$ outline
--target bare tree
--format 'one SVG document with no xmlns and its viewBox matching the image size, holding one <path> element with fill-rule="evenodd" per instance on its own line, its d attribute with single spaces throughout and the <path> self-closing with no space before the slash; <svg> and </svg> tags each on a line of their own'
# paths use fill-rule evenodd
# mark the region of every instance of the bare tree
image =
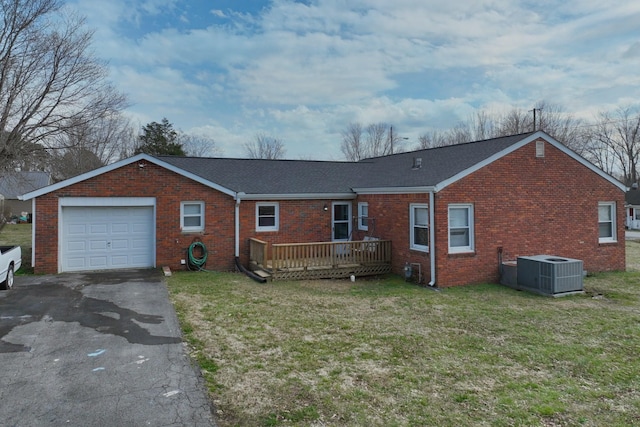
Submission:
<svg viewBox="0 0 640 427">
<path fill-rule="evenodd" d="M 255 159 L 282 159 L 286 151 L 282 142 L 280 139 L 260 133 L 256 135 L 254 140 L 245 144 L 244 145 L 246 152 L 248 158 Z"/>
<path fill-rule="evenodd" d="M 495 137 L 520 134 L 533 131 L 533 117 L 532 112 L 526 111 L 518 108 L 514 108 L 502 116 L 496 118 L 497 125 L 496 134 L 492 135 Z"/>
<path fill-rule="evenodd" d="M 537 112 L 536 117 L 537 124 L 535 130 L 542 130 L 549 134 L 557 140 L 581 155 L 586 148 L 585 130 L 585 123 L 581 120 L 576 118 L 571 114 L 566 113 L 561 105 L 540 101 L 535 107 Z"/>
<path fill-rule="evenodd" d="M 62 2 L 58 0 L 0 0 L 0 18 L 2 22 L 0 29 L 0 130 L 0 156 L 2 168 L 13 168 L 40 147 L 47 149 L 60 147 L 54 144 L 64 139 L 54 137 L 68 132 L 75 127 L 87 124 L 104 117 L 108 113 L 125 108 L 126 99 L 107 80 L 107 67 L 96 58 L 90 48 L 92 33 L 84 29 L 84 19 L 63 13 Z"/>
<path fill-rule="evenodd" d="M 361 123 L 350 123 L 345 130 L 342 131 L 342 137 L 341 150 L 346 159 L 350 161 L 357 161 L 365 157 L 363 140 L 363 131 Z"/>
<path fill-rule="evenodd" d="M 491 114 L 481 109 L 468 119 L 460 122 L 450 129 L 442 131 L 435 130 L 428 133 L 420 134 L 418 148 L 431 148 L 457 144 L 529 132 L 542 129 L 561 142 L 579 153 L 587 146 L 583 129 L 585 124 L 573 116 L 564 112 L 561 106 L 541 101 L 532 110 L 526 111 L 515 107 L 504 114 Z M 536 114 L 535 127 L 534 124 L 534 109 Z"/>
<path fill-rule="evenodd" d="M 394 135 L 393 127 L 385 123 L 380 122 L 367 125 L 364 129 L 360 123 L 350 123 L 342 133 L 343 138 L 341 149 L 346 159 L 350 161 L 358 161 L 365 158 L 383 156 L 404 150 L 403 146 L 405 138 L 400 137 L 397 131 Z"/>
<path fill-rule="evenodd" d="M 365 142 L 366 148 L 365 152 L 367 157 L 372 157 L 383 156 L 391 153 L 391 144 L 389 130 L 389 126 L 385 123 L 377 123 L 369 124 L 366 128 Z"/>
<path fill-rule="evenodd" d="M 179 132 L 178 137 L 187 155 L 192 156 L 204 157 L 211 156 L 220 156 L 222 152 L 221 148 L 217 146 L 215 140 L 211 137 L 207 135 L 190 133 Z"/>
<path fill-rule="evenodd" d="M 591 146 L 588 158 L 601 167 L 604 166 L 610 169 L 610 173 L 620 172 L 623 182 L 628 185 L 638 182 L 638 163 L 640 156 L 640 112 L 629 107 L 620 108 L 614 113 L 603 112 L 599 114 L 599 119 L 590 134 L 590 140 Z"/>
<path fill-rule="evenodd" d="M 51 173 L 56 180 L 66 179 L 71 177 L 108 164 L 131 155 L 135 147 L 137 137 L 129 120 L 120 114 L 113 114 L 92 122 L 75 126 L 64 134 L 57 137 L 63 140 L 56 145 L 66 148 L 52 151 Z"/>
</svg>

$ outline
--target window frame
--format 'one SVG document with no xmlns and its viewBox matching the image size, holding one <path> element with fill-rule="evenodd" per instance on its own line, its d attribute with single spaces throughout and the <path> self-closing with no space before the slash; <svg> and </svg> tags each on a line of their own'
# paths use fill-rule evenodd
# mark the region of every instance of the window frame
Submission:
<svg viewBox="0 0 640 427">
<path fill-rule="evenodd" d="M 473 204 L 469 203 L 458 203 L 454 204 L 448 204 L 448 249 L 449 253 L 471 253 L 475 251 L 474 224 L 474 213 Z M 451 227 L 451 209 L 467 209 L 467 227 Z M 452 230 L 458 230 L 460 229 L 468 229 L 469 235 L 469 244 L 465 246 L 452 246 Z"/>
<path fill-rule="evenodd" d="M 199 232 L 204 231 L 205 227 L 205 203 L 202 201 L 182 201 L 180 205 L 180 224 L 182 232 Z M 192 205 L 196 205 L 200 207 L 200 212 L 198 215 L 192 214 L 185 214 L 185 206 L 189 206 Z M 200 225 L 196 226 L 185 226 L 185 218 L 191 218 L 196 217 L 200 218 Z"/>
<path fill-rule="evenodd" d="M 364 231 L 368 231 L 368 218 L 369 220 L 368 211 L 368 202 L 359 202 L 358 205 L 358 230 Z M 363 211 L 366 207 L 366 215 L 363 214 Z"/>
<path fill-rule="evenodd" d="M 255 216 L 256 232 L 266 232 L 279 231 L 279 202 L 256 202 Z M 267 217 L 266 215 L 260 216 L 260 207 L 274 207 L 274 225 L 266 226 L 260 226 L 260 218 Z"/>
<path fill-rule="evenodd" d="M 617 242 L 617 235 L 616 212 L 616 202 L 598 202 L 598 233 L 599 243 L 613 243 Z M 604 237 L 600 236 L 600 225 L 604 223 L 611 223 L 611 235 Z M 601 221 L 600 216 L 600 207 L 608 207 L 611 218 L 611 221 Z"/>
<path fill-rule="evenodd" d="M 409 223 L 410 227 L 409 231 L 410 235 L 410 249 L 423 252 L 429 252 L 430 231 L 429 222 L 429 213 L 429 205 L 425 203 L 410 203 L 410 219 Z M 427 222 L 426 227 L 417 226 L 421 228 L 426 228 L 427 232 L 427 245 L 423 245 L 415 243 L 415 230 L 416 226 L 415 221 L 415 213 L 416 209 L 426 209 Z"/>
</svg>

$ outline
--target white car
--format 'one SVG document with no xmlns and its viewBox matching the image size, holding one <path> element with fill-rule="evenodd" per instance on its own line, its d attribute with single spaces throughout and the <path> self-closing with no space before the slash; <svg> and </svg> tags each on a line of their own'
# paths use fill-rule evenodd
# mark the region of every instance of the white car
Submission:
<svg viewBox="0 0 640 427">
<path fill-rule="evenodd" d="M 14 284 L 14 274 L 21 266 L 21 250 L 20 246 L 0 246 L 0 284 L 6 289 L 12 289 Z"/>
</svg>

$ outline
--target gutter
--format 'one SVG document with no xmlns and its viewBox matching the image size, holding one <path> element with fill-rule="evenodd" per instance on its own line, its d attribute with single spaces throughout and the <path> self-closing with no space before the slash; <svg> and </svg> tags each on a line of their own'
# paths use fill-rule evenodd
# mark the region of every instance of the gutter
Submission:
<svg viewBox="0 0 640 427">
<path fill-rule="evenodd" d="M 436 283 L 436 264 L 435 248 L 436 250 L 435 241 L 435 213 L 434 215 L 435 207 L 434 201 L 435 199 L 435 194 L 433 191 L 429 193 L 429 220 L 430 234 L 429 232 L 430 240 L 429 244 L 430 246 L 430 273 L 431 279 L 428 284 L 430 287 L 434 287 Z"/>
</svg>

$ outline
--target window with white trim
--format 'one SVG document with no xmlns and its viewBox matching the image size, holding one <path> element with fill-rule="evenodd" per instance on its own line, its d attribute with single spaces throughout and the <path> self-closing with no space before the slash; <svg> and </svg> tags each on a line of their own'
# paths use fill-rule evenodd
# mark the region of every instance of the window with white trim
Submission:
<svg viewBox="0 0 640 427">
<path fill-rule="evenodd" d="M 278 231 L 279 227 L 279 203 L 256 203 L 256 231 Z"/>
<path fill-rule="evenodd" d="M 448 208 L 448 225 L 449 247 L 449 253 L 473 252 L 474 248 L 473 206 L 472 204 L 450 204 Z"/>
<path fill-rule="evenodd" d="M 368 203 L 364 202 L 360 202 L 359 204 L 358 202 L 358 229 L 361 230 L 367 231 L 368 229 L 368 221 L 369 223 L 368 214 Z"/>
<path fill-rule="evenodd" d="M 180 210 L 181 226 L 181 231 L 191 232 L 204 231 L 204 202 L 192 201 L 181 202 Z"/>
<path fill-rule="evenodd" d="M 599 242 L 617 242 L 616 233 L 616 206 L 615 202 L 602 202 L 598 204 L 598 220 L 599 238 Z"/>
<path fill-rule="evenodd" d="M 416 250 L 427 252 L 429 251 L 429 219 L 428 204 L 410 204 L 410 248 Z"/>
</svg>

